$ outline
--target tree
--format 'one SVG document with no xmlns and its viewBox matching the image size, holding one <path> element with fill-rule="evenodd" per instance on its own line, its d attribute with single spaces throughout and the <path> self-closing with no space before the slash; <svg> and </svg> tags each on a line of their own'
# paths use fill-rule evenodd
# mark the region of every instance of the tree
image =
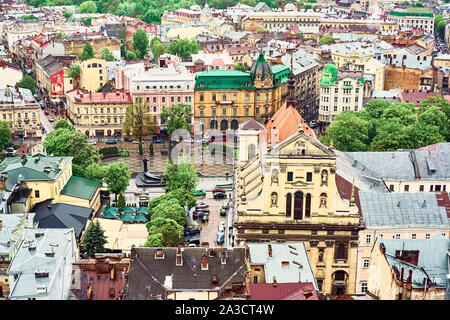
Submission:
<svg viewBox="0 0 450 320">
<path fill-rule="evenodd" d="M 197 203 L 197 199 L 193 196 L 192 196 L 191 192 L 183 188 L 179 188 L 171 191 L 168 194 L 179 202 L 180 206 L 184 207 L 186 205 L 190 208 L 191 208 L 195 207 Z"/>
<path fill-rule="evenodd" d="M 144 16 L 143 16 L 142 20 L 148 23 L 161 23 L 161 18 L 162 14 L 161 14 L 160 10 L 156 9 L 148 9 Z"/>
<path fill-rule="evenodd" d="M 329 139 L 333 142 L 335 148 L 341 151 L 367 151 L 368 135 L 368 127 L 369 123 L 365 120 L 361 118 L 353 111 L 345 111 L 336 117 L 335 120 L 328 130 Z"/>
<path fill-rule="evenodd" d="M 152 50 L 152 54 L 154 59 L 159 59 L 159 57 L 167 51 L 167 47 L 163 43 L 159 43 L 155 45 L 155 46 Z"/>
<path fill-rule="evenodd" d="M 419 110 L 418 122 L 428 127 L 433 126 L 437 127 L 439 133 L 443 139 L 450 138 L 449 129 L 450 131 L 449 122 L 450 120 L 441 109 L 437 107 L 431 106 L 424 109 Z"/>
<path fill-rule="evenodd" d="M 104 253 L 105 251 L 104 245 L 107 243 L 107 239 L 104 233 L 104 231 L 100 224 L 98 220 L 91 223 L 83 236 L 82 245 L 84 252 L 90 257 L 94 257 L 95 253 Z"/>
<path fill-rule="evenodd" d="M 62 30 L 58 30 L 57 35 L 58 38 L 62 38 L 65 37 L 66 33 Z"/>
<path fill-rule="evenodd" d="M 390 121 L 386 121 L 379 127 L 376 130 L 377 133 L 370 145 L 370 149 L 373 151 L 396 151 L 402 148 L 412 148 L 411 141 L 405 126 L 401 122 L 397 120 L 392 120 Z"/>
<path fill-rule="evenodd" d="M 144 247 L 163 247 L 164 245 L 162 241 L 162 237 L 163 237 L 162 233 L 154 233 L 149 235 L 144 245 Z"/>
<path fill-rule="evenodd" d="M 74 129 L 63 128 L 59 128 L 48 133 L 43 143 L 44 146 L 48 154 L 52 154 L 56 156 L 73 156 L 73 163 L 82 167 L 83 169 L 93 163 L 101 163 L 101 156 L 94 150 L 93 146 L 89 143 L 86 135 L 80 132 L 75 132 Z"/>
<path fill-rule="evenodd" d="M 53 129 L 53 130 L 62 129 L 67 129 L 71 131 L 75 131 L 75 129 L 66 119 L 62 119 L 57 121 L 56 121 L 54 126 Z"/>
<path fill-rule="evenodd" d="M 69 20 L 69 19 L 73 14 L 70 10 L 66 9 L 63 14 L 66 19 Z"/>
<path fill-rule="evenodd" d="M 68 76 L 74 78 L 79 77 L 79 76 L 81 72 L 80 65 L 78 64 L 72 64 L 68 72 Z"/>
<path fill-rule="evenodd" d="M 148 230 L 150 235 L 153 234 L 161 234 L 161 239 L 163 246 L 167 247 L 176 246 L 182 238 L 183 232 L 183 227 L 174 220 L 169 218 L 157 217 L 159 218 L 152 219 L 147 225 Z"/>
<path fill-rule="evenodd" d="M 80 13 L 97 13 L 97 4 L 93 1 L 86 1 L 82 3 L 81 3 L 79 7 Z"/>
<path fill-rule="evenodd" d="M 27 75 L 26 75 L 22 77 L 21 81 L 17 83 L 18 87 L 28 89 L 34 94 L 36 93 L 35 87 L 36 81 L 31 77 Z"/>
<path fill-rule="evenodd" d="M 181 206 L 177 199 L 171 198 L 161 201 L 152 211 L 151 216 L 152 220 L 159 217 L 168 218 L 175 220 L 179 225 L 185 225 L 185 215 L 186 215 L 184 207 Z"/>
<path fill-rule="evenodd" d="M 93 58 L 94 58 L 94 51 L 92 45 L 88 42 L 86 42 L 84 49 L 81 55 L 80 56 L 80 60 L 83 61 Z"/>
<path fill-rule="evenodd" d="M 149 152 L 152 157 L 154 154 L 154 147 L 152 142 L 150 142 L 149 147 Z"/>
<path fill-rule="evenodd" d="M 84 176 L 89 179 L 101 181 L 102 182 L 106 174 L 106 170 L 107 168 L 102 166 L 100 163 L 93 163 L 86 167 Z"/>
<path fill-rule="evenodd" d="M 140 156 L 141 155 L 143 155 L 143 147 L 141 142 L 139 142 L 139 147 L 138 148 Z"/>
<path fill-rule="evenodd" d="M 85 177 L 85 172 L 84 168 L 79 165 L 72 163 L 72 175 L 74 176 L 81 177 Z"/>
<path fill-rule="evenodd" d="M 368 112 L 371 118 L 380 118 L 383 113 L 385 108 L 389 107 L 391 104 L 389 101 L 381 99 L 374 99 L 364 105 L 364 111 Z"/>
<path fill-rule="evenodd" d="M 326 35 L 328 36 L 324 36 L 319 39 L 319 43 L 321 44 L 325 44 L 334 43 L 335 41 L 335 40 L 332 36 Z"/>
<path fill-rule="evenodd" d="M 167 50 L 168 53 L 182 57 L 188 57 L 192 54 L 195 54 L 199 52 L 200 46 L 195 40 L 181 39 L 171 43 L 170 44 Z"/>
<path fill-rule="evenodd" d="M 126 111 L 125 120 L 123 126 L 124 131 L 126 136 L 131 136 L 135 139 L 142 141 L 144 136 L 150 133 L 150 126 L 152 125 L 151 118 L 150 114 L 146 113 L 148 107 L 148 103 L 141 97 L 137 97 L 132 105 L 129 106 Z"/>
<path fill-rule="evenodd" d="M 115 194 L 116 200 L 118 194 L 125 191 L 129 184 L 131 176 L 127 165 L 118 161 L 117 163 L 112 163 L 107 167 L 105 176 L 104 181 L 108 184 L 108 188 Z"/>
<path fill-rule="evenodd" d="M 136 60 L 136 58 L 137 58 L 135 53 L 132 51 L 127 51 L 126 54 L 126 60 Z"/>
<path fill-rule="evenodd" d="M 152 51 L 153 51 L 156 46 L 157 45 L 162 43 L 159 37 L 156 36 L 154 37 L 150 40 L 150 47 Z"/>
<path fill-rule="evenodd" d="M 177 164 L 172 163 L 168 163 L 164 172 L 163 177 L 166 183 L 166 190 L 170 191 L 181 188 L 189 192 L 195 189 L 199 181 L 199 178 L 195 169 L 192 163 L 186 158 L 184 158 Z"/>
<path fill-rule="evenodd" d="M 12 135 L 11 125 L 10 122 L 4 121 L 0 121 L 0 151 L 4 150 L 10 141 L 11 141 Z"/>
<path fill-rule="evenodd" d="M 119 211 L 122 211 L 123 209 L 126 205 L 126 201 L 124 196 L 122 192 L 120 192 L 117 203 L 117 207 Z"/>
<path fill-rule="evenodd" d="M 139 59 L 143 59 L 148 53 L 148 50 L 149 42 L 147 34 L 144 30 L 140 29 L 138 29 L 133 35 L 133 47 L 136 53 L 136 55 Z"/>
<path fill-rule="evenodd" d="M 190 105 L 184 104 L 175 104 L 170 106 L 163 109 L 160 115 L 160 117 L 168 127 L 168 133 L 170 137 L 174 131 L 178 129 L 184 129 L 189 131 L 190 127 L 191 119 L 193 115 Z"/>
<path fill-rule="evenodd" d="M 238 62 L 234 64 L 234 70 L 238 71 L 242 71 L 244 72 L 248 71 L 248 67 L 244 64 L 242 62 Z"/>
<path fill-rule="evenodd" d="M 115 56 L 113 55 L 112 51 L 107 48 L 103 49 L 101 58 L 107 61 L 113 61 L 115 60 Z"/>
</svg>

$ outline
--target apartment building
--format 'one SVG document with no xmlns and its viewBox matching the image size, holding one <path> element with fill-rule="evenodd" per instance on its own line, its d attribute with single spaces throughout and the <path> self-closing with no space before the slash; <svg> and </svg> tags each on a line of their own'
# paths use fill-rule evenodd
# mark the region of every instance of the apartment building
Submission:
<svg viewBox="0 0 450 320">
<path fill-rule="evenodd" d="M 435 33 L 434 32 L 434 15 L 429 8 L 425 7 L 409 7 L 405 9 L 396 9 L 390 12 L 389 17 L 393 21 L 397 22 L 400 30 L 415 29 L 421 29 L 431 34 Z"/>
</svg>

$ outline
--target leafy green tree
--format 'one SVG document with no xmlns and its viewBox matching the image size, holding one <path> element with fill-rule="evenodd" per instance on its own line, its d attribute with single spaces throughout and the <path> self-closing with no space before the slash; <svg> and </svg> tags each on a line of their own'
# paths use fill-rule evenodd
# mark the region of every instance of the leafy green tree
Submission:
<svg viewBox="0 0 450 320">
<path fill-rule="evenodd" d="M 57 35 L 58 38 L 62 38 L 66 36 L 66 33 L 62 30 L 58 30 Z"/>
<path fill-rule="evenodd" d="M 163 246 L 168 247 L 172 247 L 177 245 L 182 238 L 183 234 L 183 226 L 179 225 L 175 220 L 168 218 L 160 217 L 153 219 L 149 222 L 147 226 L 150 234 L 161 234 L 161 239 Z"/>
<path fill-rule="evenodd" d="M 200 45 L 194 40 L 182 39 L 180 39 L 176 41 L 171 43 L 170 44 L 167 50 L 168 53 L 182 57 L 188 57 L 192 54 L 197 54 L 200 48 Z"/>
<path fill-rule="evenodd" d="M 123 209 L 126 205 L 126 201 L 124 196 L 122 192 L 120 192 L 118 197 L 117 206 L 118 210 L 120 211 L 124 210 Z"/>
<path fill-rule="evenodd" d="M 406 133 L 410 140 L 411 148 L 418 148 L 440 142 L 444 142 L 446 141 L 440 132 L 439 127 L 437 126 L 425 123 L 417 122 L 406 128 Z"/>
<path fill-rule="evenodd" d="M 113 55 L 112 51 L 107 48 L 104 48 L 102 52 L 102 54 L 101 58 L 107 61 L 113 61 L 115 60 L 115 56 Z"/>
<path fill-rule="evenodd" d="M 411 103 L 398 102 L 393 104 L 390 106 L 385 108 L 380 118 L 382 119 L 391 121 L 395 119 L 401 123 L 401 124 L 406 126 L 416 121 L 415 109 L 415 105 Z"/>
<path fill-rule="evenodd" d="M 152 142 L 150 142 L 149 147 L 149 152 L 152 157 L 154 154 L 154 147 Z"/>
<path fill-rule="evenodd" d="M 242 71 L 244 72 L 248 71 L 248 67 L 244 64 L 242 62 L 238 62 L 234 64 L 234 70 L 238 71 Z"/>
<path fill-rule="evenodd" d="M 334 43 L 335 41 L 335 40 L 332 36 L 326 35 L 328 36 L 324 36 L 319 39 L 319 43 L 321 44 L 325 44 Z"/>
<path fill-rule="evenodd" d="M 419 109 L 418 122 L 427 126 L 436 126 L 440 134 L 443 138 L 450 138 L 449 132 L 450 128 L 449 123 L 450 120 L 441 109 L 437 107 L 431 106 L 424 109 Z"/>
<path fill-rule="evenodd" d="M 164 245 L 162 241 L 162 237 L 163 237 L 162 233 L 158 233 L 158 232 L 149 235 L 144 245 L 144 247 L 164 247 Z"/>
<path fill-rule="evenodd" d="M 367 145 L 368 141 L 368 121 L 359 117 L 354 111 L 345 111 L 336 117 L 335 120 L 328 130 L 329 139 L 333 142 L 335 149 L 342 151 L 366 151 L 368 147 Z"/>
<path fill-rule="evenodd" d="M 82 18 L 81 21 L 82 22 L 85 24 L 83 25 L 90 26 L 92 25 L 92 17 L 87 17 L 89 18 Z"/>
<path fill-rule="evenodd" d="M 26 75 L 22 77 L 21 81 L 17 83 L 18 87 L 27 89 L 31 90 L 32 94 L 35 94 L 36 92 L 35 87 L 36 81 L 31 77 L 27 75 Z"/>
<path fill-rule="evenodd" d="M 56 121 L 54 126 L 53 129 L 53 130 L 62 129 L 67 129 L 71 131 L 75 131 L 75 129 L 66 119 L 62 119 L 57 121 Z"/>
<path fill-rule="evenodd" d="M 190 127 L 191 119 L 193 115 L 190 105 L 184 104 L 175 104 L 170 106 L 163 109 L 160 115 L 160 117 L 168 127 L 168 133 L 170 137 L 174 131 L 178 129 L 184 129 L 190 131 Z"/>
<path fill-rule="evenodd" d="M 0 151 L 4 150 L 11 140 L 12 136 L 12 133 L 11 126 L 10 122 L 4 121 L 0 121 Z"/>
<path fill-rule="evenodd" d="M 97 13 L 97 4 L 93 1 L 86 1 L 82 3 L 81 3 L 79 7 L 80 13 Z"/>
<path fill-rule="evenodd" d="M 94 51 L 92 45 L 88 42 L 86 42 L 85 45 L 84 49 L 81 55 L 80 56 L 80 60 L 83 61 L 93 58 L 94 58 Z"/>
<path fill-rule="evenodd" d="M 131 136 L 141 142 L 144 136 L 150 133 L 151 120 L 151 116 L 146 111 L 148 107 L 148 103 L 141 97 L 136 97 L 136 98 L 133 104 L 127 108 L 123 128 L 126 136 Z"/>
<path fill-rule="evenodd" d="M 376 129 L 377 133 L 370 145 L 370 149 L 373 151 L 396 151 L 402 148 L 412 148 L 411 141 L 405 126 L 398 120 L 392 120 L 390 121 L 385 121 L 381 126 Z"/>
<path fill-rule="evenodd" d="M 122 45 L 120 46 L 121 58 L 126 59 L 126 53 L 127 53 L 124 45 Z"/>
<path fill-rule="evenodd" d="M 116 200 L 119 193 L 124 192 L 129 185 L 129 183 L 131 176 L 130 172 L 126 164 L 119 162 L 115 162 L 117 163 L 112 163 L 107 167 L 105 176 L 104 181 L 108 184 L 108 188 L 115 194 Z"/>
<path fill-rule="evenodd" d="M 91 144 L 90 145 L 85 134 L 79 132 L 75 132 L 73 129 L 59 128 L 60 129 L 53 130 L 48 133 L 43 143 L 44 146 L 48 154 L 52 154 L 55 156 L 73 156 L 73 164 L 80 165 L 83 169 L 93 163 L 100 163 L 102 157 L 96 152 Z"/>
<path fill-rule="evenodd" d="M 159 37 L 156 36 L 154 37 L 150 40 L 150 49 L 153 51 L 156 45 L 160 44 L 161 43 L 162 43 Z"/>
<path fill-rule="evenodd" d="M 139 154 L 142 155 L 143 155 L 143 147 L 141 141 L 139 144 L 138 151 L 139 149 Z"/>
<path fill-rule="evenodd" d="M 107 239 L 105 235 L 105 232 L 101 226 L 98 220 L 97 221 L 90 223 L 88 228 L 83 236 L 82 243 L 82 247 L 84 252 L 90 257 L 94 257 L 95 253 L 104 253 L 105 251 L 104 245 L 107 243 Z"/>
<path fill-rule="evenodd" d="M 161 15 L 162 17 L 160 10 L 151 8 L 147 10 L 142 19 L 144 21 L 148 23 L 161 23 Z"/>
<path fill-rule="evenodd" d="M 195 189 L 199 181 L 199 178 L 195 169 L 193 165 L 190 161 L 186 159 L 182 159 L 178 164 L 168 163 L 164 172 L 163 177 L 166 182 L 166 190 L 171 191 L 177 189 L 182 188 L 189 192 Z"/>
<path fill-rule="evenodd" d="M 179 188 L 171 191 L 168 194 L 179 202 L 180 206 L 184 207 L 186 205 L 190 208 L 191 208 L 195 207 L 197 203 L 197 199 L 193 196 L 192 196 L 191 192 L 183 188 Z"/>
<path fill-rule="evenodd" d="M 102 182 L 106 174 L 106 172 L 107 168 L 102 166 L 100 163 L 93 163 L 86 167 L 84 176 L 89 179 L 101 181 Z"/>
<path fill-rule="evenodd" d="M 152 49 L 153 58 L 155 59 L 159 59 L 159 57 L 165 53 L 166 53 L 167 49 L 167 46 L 162 43 L 159 43 L 155 45 L 154 49 Z"/>
<path fill-rule="evenodd" d="M 136 55 L 133 51 L 127 51 L 126 56 L 126 60 L 136 60 L 137 56 Z"/>
<path fill-rule="evenodd" d="M 185 214 L 186 216 L 185 209 L 180 205 L 179 200 L 171 198 L 173 199 L 164 200 L 160 202 L 158 206 L 157 206 L 152 210 L 151 217 L 153 220 L 159 217 L 168 218 L 175 220 L 179 225 L 185 225 Z"/>
<path fill-rule="evenodd" d="M 74 78 L 79 77 L 81 72 L 80 65 L 78 64 L 72 64 L 68 72 L 68 76 Z"/>
<path fill-rule="evenodd" d="M 381 99 L 374 99 L 364 105 L 364 111 L 368 112 L 371 118 L 380 118 L 383 113 L 385 108 L 386 108 L 392 105 L 389 101 Z"/>
<path fill-rule="evenodd" d="M 144 30 L 140 29 L 138 29 L 133 35 L 133 47 L 136 53 L 136 55 L 139 59 L 143 59 L 148 53 L 149 42 L 147 34 Z"/>
<path fill-rule="evenodd" d="M 66 19 L 68 20 L 73 14 L 70 10 L 66 9 L 63 14 Z"/>
<path fill-rule="evenodd" d="M 85 176 L 85 172 L 83 168 L 79 165 L 72 163 L 72 175 L 75 176 L 79 177 L 83 177 Z"/>
</svg>

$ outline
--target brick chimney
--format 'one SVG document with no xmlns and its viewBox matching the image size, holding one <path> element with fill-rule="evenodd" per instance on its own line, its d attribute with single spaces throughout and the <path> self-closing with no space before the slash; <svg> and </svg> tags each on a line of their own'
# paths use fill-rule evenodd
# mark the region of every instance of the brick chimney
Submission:
<svg viewBox="0 0 450 320">
<path fill-rule="evenodd" d="M 404 268 L 401 268 L 400 282 L 401 280 L 403 283 L 404 275 Z"/>
<path fill-rule="evenodd" d="M 409 275 L 407 280 L 407 284 L 411 284 L 412 282 L 412 270 L 409 270 Z"/>
<path fill-rule="evenodd" d="M 2 220 L 0 220 L 0 232 L 2 229 Z"/>
<path fill-rule="evenodd" d="M 273 287 L 277 287 L 277 281 L 275 276 L 273 276 Z"/>
<path fill-rule="evenodd" d="M 176 266 L 182 266 L 183 264 L 182 253 L 180 248 L 177 249 L 176 258 Z"/>
<path fill-rule="evenodd" d="M 201 270 L 208 270 L 208 263 L 206 254 L 203 254 L 201 264 Z"/>
<path fill-rule="evenodd" d="M 270 243 L 268 246 L 268 253 L 269 257 L 272 257 L 272 247 Z"/>
</svg>

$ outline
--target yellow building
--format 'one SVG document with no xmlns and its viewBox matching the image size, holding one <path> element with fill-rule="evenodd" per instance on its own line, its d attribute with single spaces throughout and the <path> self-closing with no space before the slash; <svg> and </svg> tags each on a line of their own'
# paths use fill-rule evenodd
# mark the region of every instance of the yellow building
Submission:
<svg viewBox="0 0 450 320">
<path fill-rule="evenodd" d="M 79 84 L 80 88 L 84 89 L 90 92 L 94 92 L 101 88 L 107 81 L 106 62 L 107 61 L 103 59 L 91 58 L 80 63 L 80 82 Z"/>
<path fill-rule="evenodd" d="M 100 183 L 96 181 L 74 176 L 72 176 L 72 157 L 55 157 L 38 154 L 33 156 L 24 156 L 21 158 L 6 158 L 0 165 L 0 190 L 12 191 L 18 183 L 22 190 L 28 190 L 27 213 L 36 204 L 52 198 L 54 203 L 63 203 L 75 205 L 93 209 L 95 213 L 100 208 Z"/>
<path fill-rule="evenodd" d="M 235 191 L 237 219 L 235 226 L 237 230 L 237 242 L 270 241 L 305 242 L 306 247 L 319 290 L 328 294 L 350 294 L 355 293 L 358 238 L 358 232 L 361 228 L 357 205 L 343 199 L 338 191 L 336 181 L 336 154 L 317 140 L 303 121 L 291 121 L 285 120 L 289 113 L 281 117 L 275 116 L 274 125 L 270 119 L 264 131 L 250 121 L 239 128 L 239 164 L 236 175 L 237 187 Z M 284 112 L 294 112 L 288 119 L 295 118 L 293 84 Z M 293 127 L 293 123 L 298 124 L 298 129 Z"/>
<path fill-rule="evenodd" d="M 77 89 L 67 93 L 67 111 L 68 117 L 78 132 L 84 133 L 89 137 L 122 137 L 123 125 L 125 118 L 127 107 L 132 104 L 131 94 L 124 92 L 92 92 L 88 93 L 84 90 Z"/>
<path fill-rule="evenodd" d="M 270 66 L 261 53 L 251 68 L 250 72 L 232 71 L 208 71 L 197 73 L 195 81 L 194 104 L 194 118 L 202 123 L 203 130 L 211 128 L 223 131 L 229 129 L 237 130 L 239 124 L 251 119 L 256 119 L 260 121 L 267 119 L 279 109 L 284 102 L 287 92 L 287 80 L 290 72 L 288 67 L 281 65 Z"/>
</svg>

